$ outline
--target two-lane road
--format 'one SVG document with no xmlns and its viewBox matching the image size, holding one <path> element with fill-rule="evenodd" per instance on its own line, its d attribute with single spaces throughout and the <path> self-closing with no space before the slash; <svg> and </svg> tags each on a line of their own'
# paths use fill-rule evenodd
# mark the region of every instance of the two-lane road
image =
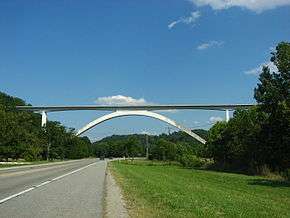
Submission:
<svg viewBox="0 0 290 218">
<path fill-rule="evenodd" d="M 29 166 L 7 169 L 0 169 L 0 217 L 102 217 L 103 195 L 106 165 L 106 161 L 98 161 L 95 159 L 86 159 L 84 160 L 70 161 L 52 164 L 33 166 Z"/>
</svg>

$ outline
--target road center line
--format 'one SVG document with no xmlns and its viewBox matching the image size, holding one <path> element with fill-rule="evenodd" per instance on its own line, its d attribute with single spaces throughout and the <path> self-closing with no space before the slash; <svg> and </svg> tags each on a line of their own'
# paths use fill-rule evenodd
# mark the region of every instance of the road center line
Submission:
<svg viewBox="0 0 290 218">
<path fill-rule="evenodd" d="M 57 177 L 46 181 L 27 189 L 15 194 L 9 196 L 5 198 L 0 200 L 0 204 L 1 204 L 16 197 L 20 196 L 37 188 L 41 187 L 50 183 L 58 180 L 75 173 L 85 169 L 97 163 L 95 162 L 90 164 L 73 171 L 70 172 Z"/>
</svg>

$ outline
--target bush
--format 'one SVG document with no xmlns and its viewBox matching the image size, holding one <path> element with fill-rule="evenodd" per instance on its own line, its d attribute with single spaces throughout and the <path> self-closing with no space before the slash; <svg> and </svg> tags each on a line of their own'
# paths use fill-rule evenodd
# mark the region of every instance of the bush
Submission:
<svg viewBox="0 0 290 218">
<path fill-rule="evenodd" d="M 35 161 L 40 159 L 40 153 L 42 152 L 42 148 L 38 146 L 34 145 L 28 145 L 24 153 L 24 159 L 27 161 Z"/>
<path fill-rule="evenodd" d="M 182 155 L 179 159 L 179 161 L 182 165 L 183 167 L 190 168 L 201 167 L 203 165 L 203 161 L 201 159 L 194 155 L 190 154 L 182 154 Z"/>
<path fill-rule="evenodd" d="M 285 170 L 283 174 L 283 176 L 286 180 L 290 181 L 290 168 L 289 168 Z"/>
</svg>

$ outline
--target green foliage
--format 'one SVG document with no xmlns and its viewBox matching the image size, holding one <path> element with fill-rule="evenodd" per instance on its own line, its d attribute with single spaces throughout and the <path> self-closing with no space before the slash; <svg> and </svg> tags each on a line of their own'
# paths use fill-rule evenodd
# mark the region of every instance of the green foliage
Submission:
<svg viewBox="0 0 290 218">
<path fill-rule="evenodd" d="M 276 47 L 276 51 L 272 53 L 271 61 L 277 66 L 279 72 L 270 72 L 269 68 L 264 67 L 263 71 L 259 77 L 260 82 L 255 90 L 255 97 L 258 103 L 260 103 L 259 110 L 267 114 L 267 118 L 262 125 L 262 129 L 260 137 L 261 141 L 264 145 L 268 152 L 264 155 L 268 155 L 266 162 L 272 168 L 284 169 L 290 167 L 290 148 L 289 144 L 290 138 L 290 43 L 282 42 Z"/>
<path fill-rule="evenodd" d="M 149 160 L 160 160 L 172 162 L 178 162 L 182 163 L 186 167 L 198 167 L 203 164 L 197 156 L 202 156 L 205 152 L 205 148 L 202 144 L 191 137 L 186 135 L 182 132 L 175 132 L 169 135 L 163 134 L 156 136 L 148 136 L 149 148 Z M 144 157 L 146 154 L 146 135 L 141 135 L 133 134 L 135 135 L 120 136 L 116 136 L 116 135 L 102 139 L 102 140 L 94 143 L 95 152 L 98 157 Z M 196 130 L 203 134 L 203 136 L 207 137 L 207 132 L 200 130 Z"/>
<path fill-rule="evenodd" d="M 218 122 L 210 129 L 209 134 L 209 139 L 207 147 L 208 151 L 208 156 L 213 158 L 220 166 L 227 168 L 236 168 L 242 170 L 256 167 L 260 164 L 257 160 L 257 156 L 260 155 L 260 146 L 259 141 L 257 137 L 261 131 L 261 124 L 265 118 L 265 114 L 258 112 L 256 108 L 253 108 L 248 110 L 237 110 L 234 114 L 234 116 L 228 123 L 224 122 Z"/>
<path fill-rule="evenodd" d="M 40 150 L 42 149 L 31 149 L 39 145 L 43 140 L 39 137 L 40 133 L 40 127 L 37 128 L 37 120 L 41 118 L 39 115 L 27 112 L 20 112 L 15 110 L 14 107 L 17 105 L 24 105 L 25 103 L 23 100 L 9 96 L 3 93 L 0 93 L 0 159 L 6 159 L 10 158 L 15 159 L 24 158 L 31 159 L 31 157 L 36 157 L 36 150 Z"/>
<path fill-rule="evenodd" d="M 202 160 L 195 155 L 185 153 L 183 154 L 179 157 L 179 161 L 182 165 L 183 166 L 187 168 L 192 168 L 199 167 L 203 166 L 204 162 L 203 164 Z"/>
<path fill-rule="evenodd" d="M 283 177 L 287 179 L 289 182 L 290 180 L 290 168 L 288 169 L 287 169 L 282 173 L 284 173 Z"/>
<path fill-rule="evenodd" d="M 0 92 L 0 103 L 1 107 L 7 109 L 5 110 L 10 110 L 15 108 L 15 106 L 22 105 L 22 106 L 25 105 L 25 101 L 24 101 L 21 99 L 16 97 L 10 96 L 2 92 Z"/>
<path fill-rule="evenodd" d="M 172 160 L 170 161 L 176 160 L 177 148 L 176 144 L 173 143 L 162 138 L 156 141 L 156 143 L 151 145 L 150 153 L 150 157 L 151 159 L 164 160 Z"/>
<path fill-rule="evenodd" d="M 80 138 L 73 136 L 73 130 L 66 128 L 59 123 L 49 121 L 45 130 L 40 128 L 41 120 L 41 115 L 30 112 L 23 112 L 15 110 L 15 106 L 20 105 L 26 105 L 26 103 L 22 100 L 0 92 L 0 160 L 7 160 L 10 158 L 16 160 L 21 158 L 30 161 L 46 159 L 48 154 L 48 148 L 49 150 L 49 159 L 65 159 L 89 157 L 93 154 L 93 147 L 88 138 Z"/>
<path fill-rule="evenodd" d="M 216 163 L 224 167 L 228 167 L 238 169 L 247 170 L 251 172 L 259 171 L 259 169 L 266 165 L 272 170 L 277 171 L 282 171 L 290 167 L 290 148 L 289 144 L 290 140 L 290 44 L 283 42 L 276 47 L 276 51 L 272 53 L 271 61 L 277 66 L 279 72 L 271 72 L 269 67 L 264 67 L 259 78 L 260 81 L 255 89 L 254 97 L 260 105 L 250 110 L 239 110 L 234 113 L 234 117 L 227 123 L 217 123 L 209 130 L 209 138 L 207 148 L 207 154 L 214 159 Z"/>
<path fill-rule="evenodd" d="M 103 156 L 106 157 L 143 157 L 145 156 L 145 152 L 146 136 L 144 135 L 140 135 L 135 134 L 131 135 L 125 135 L 121 136 L 115 135 L 108 137 L 94 143 L 93 145 L 94 149 L 94 153 L 99 157 Z"/>
<path fill-rule="evenodd" d="M 34 145 L 28 145 L 23 151 L 23 158 L 27 161 L 33 161 L 38 160 L 40 159 L 40 155 L 42 151 L 42 148 L 40 146 Z"/>
</svg>

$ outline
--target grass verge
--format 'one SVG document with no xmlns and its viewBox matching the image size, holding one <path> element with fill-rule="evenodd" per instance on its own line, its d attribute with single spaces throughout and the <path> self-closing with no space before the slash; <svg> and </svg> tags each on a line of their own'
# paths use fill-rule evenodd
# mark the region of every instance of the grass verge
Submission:
<svg viewBox="0 0 290 218">
<path fill-rule="evenodd" d="M 130 162 L 115 161 L 110 163 L 110 169 L 123 191 L 131 217 L 290 217 L 290 183 L 272 180 L 261 177 L 210 171 L 185 169 L 177 165 L 167 164 L 160 162 L 140 161 L 137 160 Z"/>
</svg>

